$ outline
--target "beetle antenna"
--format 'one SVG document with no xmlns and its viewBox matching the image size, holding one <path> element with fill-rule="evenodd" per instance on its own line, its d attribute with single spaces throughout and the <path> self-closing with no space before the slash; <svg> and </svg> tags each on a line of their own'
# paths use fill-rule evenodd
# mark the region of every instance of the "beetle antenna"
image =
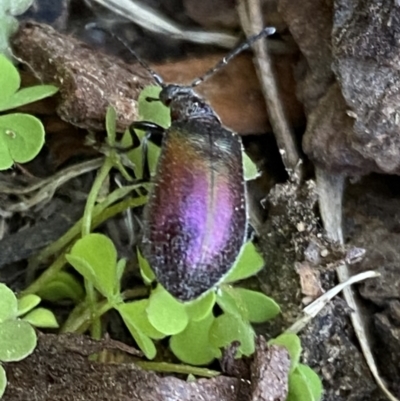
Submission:
<svg viewBox="0 0 400 401">
<path fill-rule="evenodd" d="M 114 32 L 96 23 L 90 23 L 86 25 L 86 29 L 97 29 L 102 31 L 106 33 L 118 41 L 128 50 L 130 54 L 132 54 L 143 68 L 150 74 L 158 85 L 165 88 L 165 83 L 161 76 L 156 73 L 136 52 L 123 38 L 119 36 Z"/>
<path fill-rule="evenodd" d="M 255 35 L 249 37 L 246 41 L 242 43 L 232 50 L 213 67 L 206 72 L 203 76 L 197 78 L 191 83 L 190 87 L 194 88 L 206 80 L 216 72 L 227 64 L 236 56 L 243 51 L 248 48 L 255 42 L 261 38 L 272 35 L 276 32 L 276 29 L 272 27 L 266 27 L 259 33 Z"/>
</svg>

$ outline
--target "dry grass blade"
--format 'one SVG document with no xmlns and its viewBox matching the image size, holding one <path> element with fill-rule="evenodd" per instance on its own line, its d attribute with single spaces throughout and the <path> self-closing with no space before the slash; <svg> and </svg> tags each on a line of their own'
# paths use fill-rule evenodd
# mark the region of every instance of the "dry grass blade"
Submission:
<svg viewBox="0 0 400 401">
<path fill-rule="evenodd" d="M 342 207 L 343 185 L 344 176 L 339 175 L 334 178 L 333 173 L 317 168 L 316 174 L 317 178 L 317 184 L 321 214 L 325 230 L 330 238 L 342 244 L 344 243 L 342 231 Z M 344 297 L 348 305 L 353 311 L 350 315 L 354 330 L 359 341 L 362 351 L 370 370 L 378 385 L 390 401 L 399 401 L 389 390 L 382 379 L 378 371 L 367 337 L 364 321 L 351 287 L 345 287 L 343 290 Z M 337 274 L 341 284 L 350 279 L 349 271 L 347 265 L 343 264 L 337 268 Z"/>
<path fill-rule="evenodd" d="M 262 87 L 263 94 L 266 101 L 271 124 L 276 138 L 285 167 L 289 173 L 296 171 L 300 162 L 300 158 L 293 133 L 280 98 L 281 98 L 275 78 L 271 60 L 266 46 L 264 41 L 259 41 L 253 44 L 253 48 L 256 56 L 255 61 L 257 71 Z M 247 35 L 253 35 L 261 31 L 264 27 L 260 2 L 256 0 L 242 0 L 239 4 L 239 13 L 243 28 Z"/>
</svg>

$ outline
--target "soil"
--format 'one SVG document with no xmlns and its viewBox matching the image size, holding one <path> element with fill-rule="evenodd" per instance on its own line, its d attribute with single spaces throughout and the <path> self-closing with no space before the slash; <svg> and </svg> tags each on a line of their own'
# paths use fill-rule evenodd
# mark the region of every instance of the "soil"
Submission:
<svg viewBox="0 0 400 401">
<path fill-rule="evenodd" d="M 378 271 L 381 276 L 353 286 L 368 332 L 368 338 L 380 373 L 394 395 L 400 397 L 400 238 L 400 194 L 398 130 L 399 31 L 400 6 L 393 0 L 305 0 L 301 2 L 286 0 L 264 0 L 265 19 L 279 29 L 271 44 L 277 79 L 288 120 L 304 153 L 304 173 L 301 180 L 289 179 L 282 165 L 258 82 L 248 54 L 240 55 L 200 89 L 220 115 L 224 124 L 243 135 L 244 144 L 263 172 L 263 176 L 249 186 L 251 222 L 256 232 L 255 241 L 265 260 L 265 266 L 256 279 L 246 281 L 249 288 L 259 288 L 278 302 L 282 310 L 281 316 L 270 323 L 257 326 L 257 351 L 250 360 L 236 361 L 228 349 L 218 368 L 224 373 L 218 377 L 188 381 L 182 376 L 145 371 L 134 363 L 142 356 L 129 346 L 107 339 L 97 342 L 80 335 L 39 334 L 38 348 L 22 362 L 5 364 L 9 384 L 3 399 L 7 401 L 30 400 L 221 400 L 286 400 L 289 360 L 285 349 L 266 346 L 265 341 L 280 334 L 301 317 L 303 307 L 337 284 L 336 267 L 347 261 L 350 253 L 360 249 L 366 250 L 362 260 L 348 265 L 352 274 L 370 270 Z M 20 292 L 48 262 L 34 260 L 39 251 L 56 240 L 80 218 L 87 195 L 103 152 L 105 111 L 108 104 L 116 106 L 119 133 L 137 118 L 137 96 L 151 80 L 144 68 L 121 60 L 121 49 L 103 37 L 99 43 L 81 27 L 92 18 L 97 22 L 109 14 L 95 8 L 89 11 L 76 1 L 62 1 L 53 13 L 41 13 L 44 2 L 38 1 L 30 16 L 34 21 L 22 24 L 13 41 L 13 51 L 23 63 L 20 68 L 25 86 L 37 81 L 59 85 L 61 91 L 56 100 L 47 100 L 22 108 L 42 119 L 46 129 L 46 146 L 36 160 L 0 174 L 0 280 Z M 324 381 L 323 401 L 376 401 L 386 399 L 370 373 L 350 320 L 351 310 L 339 295 L 331 301 L 300 333 L 303 348 L 302 361 L 312 367 Z M 149 35 L 119 19 L 108 21 L 137 43 L 137 50 L 165 80 L 187 83 L 211 67 L 225 52 L 218 49 L 185 44 Z M 314 168 L 345 177 L 342 226 L 345 246 L 329 240 L 323 228 L 318 205 L 318 189 L 314 179 Z M 216 10 L 206 0 L 198 10 L 191 0 L 167 2 L 153 0 L 151 5 L 182 24 L 197 23 L 208 29 L 238 27 L 239 21 L 230 1 L 223 1 Z M 140 239 L 140 223 L 134 223 L 135 239 L 129 240 L 123 218 L 115 217 L 100 228 L 114 240 L 120 255 L 136 263 L 132 245 Z M 83 161 L 87 172 L 44 195 L 38 190 L 26 190 L 43 180 Z M 99 354 L 106 349 L 124 353 L 124 362 L 103 363 L 91 361 L 90 355 Z M 121 331 L 111 315 L 107 319 L 108 335 L 119 338 Z M 57 315 L 62 321 L 71 306 L 57 305 Z M 87 130 L 96 132 L 91 146 L 85 138 Z"/>
</svg>

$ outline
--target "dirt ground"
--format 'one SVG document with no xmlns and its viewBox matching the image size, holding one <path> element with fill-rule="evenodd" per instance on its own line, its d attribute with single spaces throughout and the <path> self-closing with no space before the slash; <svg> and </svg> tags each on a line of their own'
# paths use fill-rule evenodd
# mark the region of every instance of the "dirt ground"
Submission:
<svg viewBox="0 0 400 401">
<path fill-rule="evenodd" d="M 380 276 L 352 286 L 367 333 L 367 340 L 383 380 L 395 396 L 400 397 L 400 205 L 400 123 L 398 107 L 400 103 L 400 7 L 395 0 L 305 0 L 298 2 L 287 0 L 263 0 L 264 25 L 276 26 L 277 34 L 268 41 L 280 100 L 298 152 L 303 161 L 295 175 L 285 169 L 280 139 L 275 140 L 277 128 L 274 114 L 267 110 L 251 55 L 246 53 L 238 57 L 198 89 L 220 116 L 224 125 L 241 134 L 246 149 L 263 172 L 262 176 L 248 185 L 251 224 L 256 230 L 255 241 L 265 260 L 265 268 L 247 285 L 259 288 L 278 302 L 283 314 L 271 323 L 256 326 L 256 332 L 268 339 L 280 334 L 300 318 L 304 306 L 337 284 L 336 267 L 347 263 L 350 275 L 371 270 L 379 272 Z M 135 49 L 166 81 L 189 82 L 214 65 L 227 52 L 220 48 L 172 40 L 136 27 L 96 6 L 90 9 L 77 0 L 59 2 L 53 13 L 43 13 L 43 3 L 39 0 L 30 15 L 35 21 L 22 24 L 12 43 L 14 52 L 25 65 L 20 67 L 24 86 L 38 80 L 60 86 L 60 93 L 56 99 L 42 101 L 23 109 L 42 118 L 46 129 L 46 147 L 34 161 L 0 173 L 0 281 L 21 292 L 38 272 L 27 268 L 27 261 L 58 238 L 82 216 L 85 200 L 101 158 L 105 110 L 109 103 L 117 103 L 118 128 L 121 132 L 138 117 L 137 98 L 141 89 L 152 81 L 144 69 L 125 61 L 130 57 L 112 39 L 88 33 L 83 27 L 88 22 L 108 20 L 108 25 L 132 39 Z M 278 347 L 267 347 L 260 336 L 254 358 L 241 362 L 236 361 L 218 377 L 189 382 L 184 377 L 150 372 L 136 366 L 132 356 L 122 362 L 102 363 L 89 361 L 88 356 L 106 349 L 121 352 L 121 343 L 107 339 L 97 343 L 84 336 L 40 334 L 38 348 L 24 361 L 5 365 L 9 383 L 3 400 L 104 400 L 114 398 L 124 400 L 285 400 L 287 395 L 288 355 Z M 324 388 L 323 401 L 374 401 L 387 399 L 377 384 L 366 362 L 351 320 L 354 311 L 341 295 L 333 299 L 300 333 L 303 349 L 302 360 L 320 375 Z M 167 2 L 153 0 L 151 6 L 183 26 L 193 25 L 204 30 L 237 31 L 242 24 L 233 1 L 187 0 Z M 86 172 L 67 182 L 43 198 L 40 191 L 22 192 L 38 182 L 84 161 Z M 101 228 L 112 237 L 121 256 L 132 259 L 133 255 L 121 218 L 116 217 Z M 96 132 L 96 144 L 89 147 L 85 141 L 87 130 Z M 118 332 L 111 315 L 107 321 L 111 338 Z M 56 305 L 55 310 L 61 321 L 67 315 L 64 305 Z M 363 257 L 349 263 L 349 254 L 362 249 Z M 140 223 L 135 225 L 136 241 L 140 238 Z"/>
</svg>

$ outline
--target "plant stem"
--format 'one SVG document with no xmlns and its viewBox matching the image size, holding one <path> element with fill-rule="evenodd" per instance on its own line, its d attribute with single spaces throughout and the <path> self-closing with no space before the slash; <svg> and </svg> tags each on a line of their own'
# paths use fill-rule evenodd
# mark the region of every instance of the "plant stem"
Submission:
<svg viewBox="0 0 400 401">
<path fill-rule="evenodd" d="M 143 369 L 148 371 L 152 371 L 168 373 L 176 373 L 188 375 L 191 374 L 196 376 L 212 378 L 217 376 L 221 374 L 221 372 L 209 369 L 195 367 L 193 366 L 176 364 L 164 362 L 153 362 L 149 361 L 135 360 L 135 364 Z"/>
<path fill-rule="evenodd" d="M 98 172 L 88 195 L 83 216 L 81 234 L 82 238 L 90 234 L 92 223 L 92 218 L 93 212 L 98 195 L 104 182 L 108 176 L 113 166 L 112 159 L 107 157 L 104 162 L 104 163 Z M 102 331 L 100 318 L 95 318 L 96 312 L 97 294 L 95 289 L 93 283 L 86 279 L 85 278 L 86 301 L 90 308 L 92 317 L 91 334 L 92 338 L 97 339 L 101 339 Z"/>
<path fill-rule="evenodd" d="M 84 302 L 81 304 L 76 306 L 76 307 L 69 316 L 67 320 L 59 332 L 63 333 L 68 332 L 73 332 L 82 334 L 88 329 L 91 324 L 93 317 L 91 314 L 91 311 L 86 302 Z M 148 295 L 148 289 L 145 287 L 138 288 L 124 291 L 121 295 L 122 300 L 136 298 L 140 298 Z M 107 312 L 115 306 L 108 301 L 104 300 L 99 302 L 95 306 L 96 311 L 94 317 L 98 319 L 105 313 Z"/>
<path fill-rule="evenodd" d="M 93 220 L 92 227 L 93 229 L 115 215 L 121 213 L 127 209 L 141 206 L 145 204 L 147 200 L 146 196 L 137 198 L 128 198 L 104 210 L 99 208 L 96 215 Z M 44 271 L 33 283 L 22 292 L 23 295 L 34 293 L 36 293 L 48 282 L 53 278 L 55 274 L 63 268 L 66 263 L 66 261 L 63 253 L 53 262 L 51 266 Z M 56 243 L 51 244 L 51 253 L 49 247 L 45 249 L 49 250 L 46 258 L 52 254 L 67 246 L 79 233 L 81 229 L 82 219 L 80 219 L 65 235 L 56 242 L 64 245 L 62 246 L 53 247 Z M 100 206 L 102 205 L 96 205 L 95 209 Z"/>
<path fill-rule="evenodd" d="M 66 263 L 65 252 L 61 253 L 55 261 L 33 282 L 27 288 L 21 292 L 21 295 L 34 294 L 38 293 L 42 287 L 54 277 L 56 273 L 57 273 L 63 268 Z"/>
</svg>

